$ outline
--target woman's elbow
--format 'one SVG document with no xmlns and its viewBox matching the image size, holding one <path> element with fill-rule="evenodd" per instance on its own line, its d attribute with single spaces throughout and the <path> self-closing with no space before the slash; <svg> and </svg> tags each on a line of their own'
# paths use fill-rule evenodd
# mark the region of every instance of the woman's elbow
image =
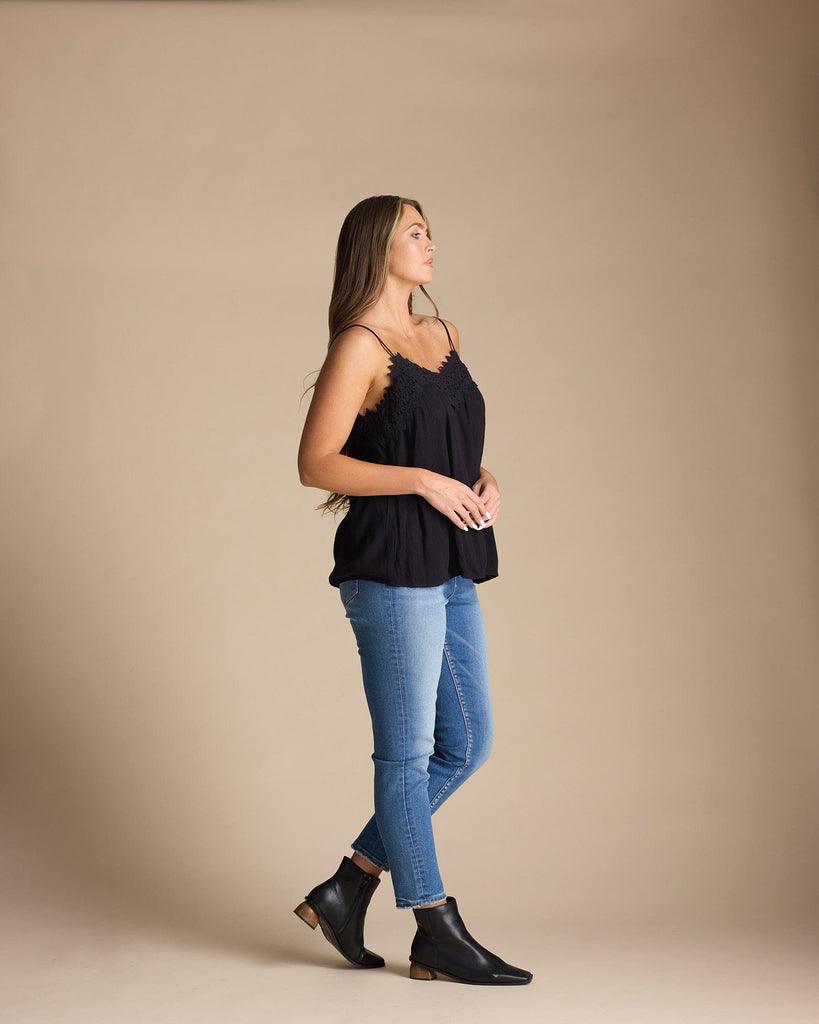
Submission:
<svg viewBox="0 0 819 1024">
<path fill-rule="evenodd" d="M 308 487 L 316 486 L 310 465 L 300 460 L 298 464 L 298 473 L 300 482 L 303 486 Z"/>
<path fill-rule="evenodd" d="M 306 487 L 311 487 L 323 489 L 332 489 L 326 487 L 323 478 L 325 474 L 322 457 L 309 456 L 305 454 L 298 457 L 298 471 L 300 483 Z"/>
<path fill-rule="evenodd" d="M 328 491 L 334 491 L 333 479 L 337 474 L 334 463 L 338 454 L 334 452 L 306 452 L 299 452 L 297 461 L 300 482 L 303 486 L 316 488 Z"/>
</svg>

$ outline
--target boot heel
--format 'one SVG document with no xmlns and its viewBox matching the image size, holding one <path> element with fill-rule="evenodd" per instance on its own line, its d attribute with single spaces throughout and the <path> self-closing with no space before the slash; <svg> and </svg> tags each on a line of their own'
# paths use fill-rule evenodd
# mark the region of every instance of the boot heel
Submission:
<svg viewBox="0 0 819 1024">
<path fill-rule="evenodd" d="M 324 938 L 350 963 L 359 968 L 377 968 L 386 966 L 382 957 L 365 948 L 363 938 L 364 918 L 373 893 L 380 883 L 380 879 L 362 870 L 349 858 L 345 856 L 335 874 L 306 893 L 302 903 L 296 907 L 294 913 L 314 931 L 319 925 Z"/>
<path fill-rule="evenodd" d="M 411 979 L 428 981 L 437 979 L 436 972 L 419 964 L 411 963 L 409 975 Z"/>
<path fill-rule="evenodd" d="M 300 904 L 294 911 L 297 916 L 307 924 L 310 928 L 315 929 L 320 921 L 317 913 L 311 905 L 305 901 Z"/>
</svg>

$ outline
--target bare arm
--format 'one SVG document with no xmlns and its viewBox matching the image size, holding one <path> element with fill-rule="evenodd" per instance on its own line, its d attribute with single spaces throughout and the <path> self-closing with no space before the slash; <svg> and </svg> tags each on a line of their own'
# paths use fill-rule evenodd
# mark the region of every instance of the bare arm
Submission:
<svg viewBox="0 0 819 1024">
<path fill-rule="evenodd" d="M 481 466 L 479 479 L 473 484 L 473 489 L 483 500 L 491 517 L 492 526 L 497 522 L 501 501 L 499 487 L 496 478 L 485 467 Z"/>
<path fill-rule="evenodd" d="M 375 346 L 368 331 L 353 327 L 338 337 L 331 347 L 318 378 L 302 435 L 298 457 L 299 476 L 302 484 L 344 494 L 360 496 L 414 494 L 421 496 L 460 528 L 481 523 L 488 512 L 486 504 L 474 490 L 458 481 L 422 468 L 379 465 L 340 454 L 371 385 L 383 374 L 383 361 L 380 349 Z"/>
</svg>

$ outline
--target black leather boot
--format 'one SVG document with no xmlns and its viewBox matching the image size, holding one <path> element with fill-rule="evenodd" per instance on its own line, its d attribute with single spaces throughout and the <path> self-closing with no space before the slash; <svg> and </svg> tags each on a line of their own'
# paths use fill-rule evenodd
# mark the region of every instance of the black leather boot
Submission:
<svg viewBox="0 0 819 1024">
<path fill-rule="evenodd" d="M 419 980 L 433 980 L 439 972 L 461 982 L 489 985 L 520 985 L 529 983 L 533 978 L 530 972 L 509 965 L 478 943 L 468 932 L 460 915 L 454 897 L 448 897 L 446 903 L 432 907 L 414 909 L 418 928 L 410 952 L 410 977 Z"/>
<path fill-rule="evenodd" d="M 372 968 L 382 967 L 386 964 L 383 958 L 365 949 L 363 942 L 363 927 L 365 914 L 374 891 L 380 883 L 380 879 L 364 871 L 345 856 L 335 874 L 310 892 L 294 913 L 313 929 L 318 925 L 329 942 L 351 963 L 359 967 Z"/>
</svg>

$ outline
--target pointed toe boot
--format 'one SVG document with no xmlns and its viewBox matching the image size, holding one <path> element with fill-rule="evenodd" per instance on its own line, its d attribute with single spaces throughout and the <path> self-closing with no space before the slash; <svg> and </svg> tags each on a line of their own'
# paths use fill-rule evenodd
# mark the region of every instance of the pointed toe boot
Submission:
<svg viewBox="0 0 819 1024">
<path fill-rule="evenodd" d="M 326 881 L 315 887 L 295 910 L 295 914 L 313 929 L 319 924 L 325 937 L 350 963 L 362 968 L 376 968 L 385 966 L 384 958 L 364 948 L 363 931 L 365 915 L 374 891 L 380 883 L 380 879 L 365 872 L 345 856 L 335 874 Z"/>
<path fill-rule="evenodd" d="M 527 985 L 532 979 L 532 973 L 510 965 L 478 943 L 467 930 L 459 913 L 456 900 L 449 896 L 443 905 L 413 910 L 418 927 L 410 952 L 410 977 L 417 980 L 433 980 L 439 972 L 459 982 L 486 985 Z"/>
</svg>

